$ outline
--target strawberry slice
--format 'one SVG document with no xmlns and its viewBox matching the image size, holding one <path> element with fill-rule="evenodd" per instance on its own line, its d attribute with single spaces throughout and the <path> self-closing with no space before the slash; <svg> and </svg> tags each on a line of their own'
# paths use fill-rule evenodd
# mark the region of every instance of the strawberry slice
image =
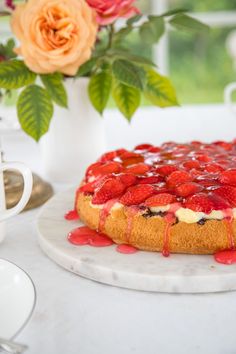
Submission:
<svg viewBox="0 0 236 354">
<path fill-rule="evenodd" d="M 141 154 L 129 151 L 126 151 L 120 155 L 121 160 L 123 161 L 127 159 L 136 158 L 142 158 L 142 155 Z"/>
<path fill-rule="evenodd" d="M 220 183 L 223 184 L 233 185 L 236 186 L 236 171 L 234 170 L 227 170 L 229 171 L 224 171 L 220 173 L 219 180 Z"/>
<path fill-rule="evenodd" d="M 194 160 L 189 160 L 191 161 L 187 161 L 183 163 L 183 167 L 187 169 L 188 170 L 195 169 L 197 170 L 201 168 L 201 166 L 199 162 L 200 161 Z"/>
<path fill-rule="evenodd" d="M 224 170 L 223 167 L 218 164 L 212 163 L 213 164 L 209 164 L 205 166 L 204 171 L 211 173 L 219 172 Z"/>
<path fill-rule="evenodd" d="M 137 145 L 134 149 L 135 150 L 143 151 L 148 150 L 154 146 L 150 144 L 139 144 L 141 145 Z"/>
<path fill-rule="evenodd" d="M 103 204 L 109 200 L 115 198 L 120 197 L 123 193 L 125 189 L 125 187 L 123 183 L 117 178 L 109 178 L 97 189 L 92 199 L 92 203 L 95 204 Z"/>
<path fill-rule="evenodd" d="M 214 194 L 214 192 L 212 192 L 208 194 L 209 199 L 212 201 L 214 206 L 213 207 L 214 210 L 222 210 L 231 208 L 230 203 L 225 199 L 218 195 Z"/>
<path fill-rule="evenodd" d="M 101 176 L 97 178 L 92 182 L 87 183 L 83 185 L 79 188 L 79 191 L 85 193 L 92 193 L 106 181 L 107 179 L 112 178 L 113 178 L 113 175 L 111 174 L 107 174 L 109 175 Z"/>
<path fill-rule="evenodd" d="M 97 176 L 105 175 L 108 174 L 113 173 L 117 173 L 121 172 L 122 168 L 121 164 L 117 162 L 108 162 L 98 166 L 94 167 L 91 172 L 91 175 L 96 177 Z"/>
<path fill-rule="evenodd" d="M 149 154 L 150 153 L 157 153 L 161 151 L 162 150 L 158 147 L 154 147 L 154 146 L 148 149 Z"/>
<path fill-rule="evenodd" d="M 86 172 L 86 176 L 87 178 L 93 175 L 93 170 L 97 170 L 95 169 L 99 167 L 103 165 L 102 164 L 101 162 L 97 162 L 92 164 L 87 168 Z"/>
<path fill-rule="evenodd" d="M 120 199 L 120 203 L 121 203 L 128 206 L 135 205 L 137 205 L 144 202 L 144 201 L 152 195 L 155 194 L 155 188 L 152 186 L 147 184 L 143 184 L 141 185 L 137 185 L 129 188 L 126 192 Z"/>
<path fill-rule="evenodd" d="M 207 214 L 209 214 L 213 209 L 214 211 L 214 204 L 212 200 L 205 194 L 201 193 L 197 194 L 196 194 L 187 198 L 184 204 L 185 207 L 194 211 L 199 212 L 203 212 Z"/>
<path fill-rule="evenodd" d="M 222 147 L 224 150 L 228 151 L 232 150 L 232 145 L 233 144 L 222 141 L 217 141 L 213 143 L 214 145 Z"/>
<path fill-rule="evenodd" d="M 156 195 L 155 195 L 149 198 L 145 201 L 144 205 L 148 207 L 163 206 L 176 202 L 176 198 L 175 196 L 168 193 L 161 193 Z"/>
<path fill-rule="evenodd" d="M 135 174 L 136 175 L 140 175 L 144 174 L 150 170 L 150 166 L 149 166 L 144 163 L 141 163 L 134 165 L 127 168 L 126 167 L 126 172 L 129 173 Z"/>
<path fill-rule="evenodd" d="M 141 184 L 155 184 L 163 181 L 163 177 L 159 176 L 151 176 L 147 177 L 139 177 L 138 183 Z"/>
<path fill-rule="evenodd" d="M 127 187 L 129 187 L 135 184 L 138 180 L 136 176 L 132 174 L 128 173 L 120 174 L 118 177 L 121 182 Z"/>
<path fill-rule="evenodd" d="M 199 155 L 195 158 L 199 161 L 202 162 L 208 162 L 212 161 L 212 158 L 209 156 L 205 154 L 201 154 L 203 155 Z"/>
<path fill-rule="evenodd" d="M 90 182 L 85 184 L 79 188 L 79 192 L 88 193 L 93 193 L 95 189 L 95 187 L 94 182 Z"/>
<path fill-rule="evenodd" d="M 225 200 L 226 200 L 230 203 L 231 207 L 236 207 L 236 187 L 230 186 L 222 186 L 215 190 L 214 189 L 214 194 L 215 194 L 221 197 Z"/>
<path fill-rule="evenodd" d="M 161 166 L 156 169 L 156 172 L 160 174 L 160 175 L 165 177 L 166 176 L 170 175 L 172 172 L 177 171 L 177 167 L 173 165 L 163 165 L 165 166 Z"/>
<path fill-rule="evenodd" d="M 201 192 L 204 188 L 204 187 L 199 184 L 192 182 L 186 182 L 186 183 L 178 185 L 175 189 L 175 193 L 179 196 L 183 197 L 187 197 L 194 194 Z"/>
<path fill-rule="evenodd" d="M 118 149 L 120 150 L 112 151 L 108 152 L 102 155 L 100 159 L 101 162 L 106 162 L 114 160 L 114 158 L 118 157 L 123 154 L 127 152 L 127 150 L 123 149 Z"/>
<path fill-rule="evenodd" d="M 178 185 L 183 183 L 192 181 L 192 177 L 191 176 L 188 172 L 184 171 L 173 171 L 167 178 L 167 183 L 169 187 L 174 187 L 178 186 Z"/>
</svg>

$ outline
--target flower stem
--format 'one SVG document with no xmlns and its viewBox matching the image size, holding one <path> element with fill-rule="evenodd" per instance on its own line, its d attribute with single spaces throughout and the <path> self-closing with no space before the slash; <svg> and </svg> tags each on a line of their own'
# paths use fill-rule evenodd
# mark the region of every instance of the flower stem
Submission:
<svg viewBox="0 0 236 354">
<path fill-rule="evenodd" d="M 109 27 L 109 33 L 108 46 L 107 48 L 108 50 L 111 49 L 113 40 L 114 32 L 115 34 L 115 29 L 114 24 L 111 24 Z"/>
</svg>

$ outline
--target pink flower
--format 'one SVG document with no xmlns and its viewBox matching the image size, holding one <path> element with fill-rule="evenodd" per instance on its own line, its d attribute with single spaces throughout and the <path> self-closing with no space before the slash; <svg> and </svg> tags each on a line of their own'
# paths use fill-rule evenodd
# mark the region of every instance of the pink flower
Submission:
<svg viewBox="0 0 236 354">
<path fill-rule="evenodd" d="M 132 5 L 136 1 L 134 0 L 87 0 L 87 3 L 93 8 L 94 8 L 97 13 L 97 20 L 100 25 L 107 25 L 112 23 L 116 20 L 121 17 L 128 18 L 130 18 L 140 13 L 140 12 L 137 8 Z"/>
<path fill-rule="evenodd" d="M 8 13 L 10 10 L 14 10 L 15 6 L 13 2 L 13 0 L 0 0 L 0 12 L 4 12 Z"/>
<path fill-rule="evenodd" d="M 12 9 L 13 11 L 15 8 L 14 1 L 12 0 L 5 0 L 5 2 L 6 6 Z"/>
</svg>

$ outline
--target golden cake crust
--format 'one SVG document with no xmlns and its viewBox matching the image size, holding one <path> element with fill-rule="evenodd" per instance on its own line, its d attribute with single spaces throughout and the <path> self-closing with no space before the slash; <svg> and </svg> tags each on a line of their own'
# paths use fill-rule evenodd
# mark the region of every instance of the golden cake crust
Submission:
<svg viewBox="0 0 236 354">
<path fill-rule="evenodd" d="M 119 208 L 114 208 L 106 219 L 103 232 L 113 240 L 117 244 L 122 244 L 127 243 L 139 249 L 147 251 L 163 251 L 165 230 L 167 223 L 163 217 L 159 216 L 153 216 L 148 218 L 143 216 L 141 211 L 135 214 L 132 221 L 131 234 L 127 240 L 128 218 L 129 208 L 122 206 Z M 213 254 L 219 250 L 231 248 L 227 226 L 227 221 L 223 220 L 207 220 L 203 226 L 196 223 L 187 223 L 180 221 L 170 227 L 169 250 L 172 253 L 201 254 Z M 79 193 L 76 203 L 76 207 L 81 219 L 86 225 L 92 229 L 98 229 L 101 210 L 100 208 L 93 207 L 91 203 L 92 197 L 83 193 Z M 234 218 L 232 225 L 233 234 L 236 235 L 236 222 Z M 235 242 L 236 244 L 236 237 L 232 236 Z"/>
</svg>

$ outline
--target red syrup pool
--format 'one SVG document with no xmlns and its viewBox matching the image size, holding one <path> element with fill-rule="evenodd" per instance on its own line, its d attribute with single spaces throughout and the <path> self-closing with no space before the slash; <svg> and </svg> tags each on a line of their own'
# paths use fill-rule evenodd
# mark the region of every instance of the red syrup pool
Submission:
<svg viewBox="0 0 236 354">
<path fill-rule="evenodd" d="M 119 245 L 116 247 L 116 251 L 123 254 L 133 254 L 138 252 L 139 250 L 133 246 L 125 244 L 120 244 L 122 245 Z"/>
<path fill-rule="evenodd" d="M 220 251 L 215 254 L 214 257 L 215 261 L 222 264 L 230 265 L 236 263 L 236 250 L 223 250 L 225 251 Z"/>
<path fill-rule="evenodd" d="M 80 218 L 78 213 L 77 210 L 70 210 L 72 211 L 68 211 L 64 216 L 65 219 L 69 221 L 73 221 L 81 219 Z"/>
<path fill-rule="evenodd" d="M 109 246 L 113 244 L 113 242 L 110 238 L 105 235 L 94 230 L 88 229 L 90 228 L 83 226 L 85 227 L 80 227 L 73 230 L 68 234 L 68 241 L 74 245 L 82 246 L 83 245 L 89 245 L 95 247 L 104 247 Z"/>
</svg>

